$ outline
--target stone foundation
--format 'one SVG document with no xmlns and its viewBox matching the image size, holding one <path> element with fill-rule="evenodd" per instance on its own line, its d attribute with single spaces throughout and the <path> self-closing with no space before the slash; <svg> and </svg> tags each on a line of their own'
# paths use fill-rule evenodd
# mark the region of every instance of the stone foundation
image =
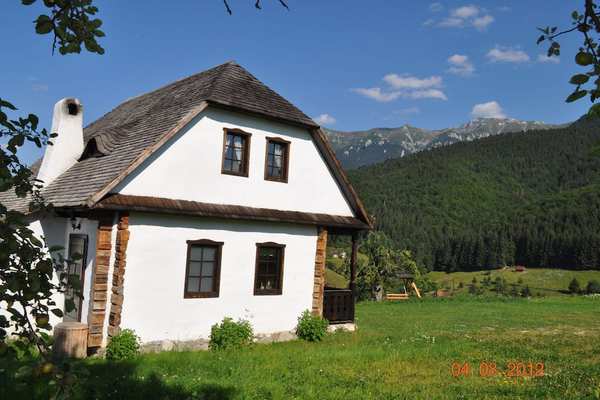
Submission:
<svg viewBox="0 0 600 400">
<path fill-rule="evenodd" d="M 355 323 L 345 323 L 341 324 L 332 324 L 327 327 L 328 332 L 335 332 L 339 330 L 351 332 L 357 331 L 357 327 Z"/>
<path fill-rule="evenodd" d="M 143 353 L 167 351 L 191 351 L 208 350 L 209 340 L 205 339 L 198 339 L 194 340 L 182 341 L 166 340 L 149 342 L 142 344 L 141 350 Z M 261 344 L 290 341 L 298 338 L 293 331 L 283 331 L 270 334 L 257 334 L 254 339 L 254 343 L 263 343 Z"/>
</svg>

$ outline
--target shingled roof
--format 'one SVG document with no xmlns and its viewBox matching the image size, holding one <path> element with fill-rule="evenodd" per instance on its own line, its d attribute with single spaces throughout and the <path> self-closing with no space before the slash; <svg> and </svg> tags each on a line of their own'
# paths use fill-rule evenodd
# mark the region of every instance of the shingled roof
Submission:
<svg viewBox="0 0 600 400">
<path fill-rule="evenodd" d="M 261 82 L 235 62 L 229 62 L 177 81 L 155 90 L 128 100 L 86 127 L 84 131 L 84 142 L 103 156 L 86 158 L 78 162 L 43 189 L 43 198 L 56 207 L 92 207 L 149 154 L 162 145 L 165 141 L 191 121 L 197 114 L 208 106 L 213 106 L 241 111 L 307 128 L 321 141 L 324 137 L 317 124 L 293 105 Z M 364 210 L 334 155 L 333 160 L 329 160 L 330 168 L 335 169 L 334 173 L 350 202 L 362 210 L 358 214 L 363 214 Z M 6 193 L 0 193 L 0 201 L 9 207 L 22 209 L 26 201 L 19 199 L 9 199 Z M 328 159 L 334 154 L 325 142 L 325 149 L 320 149 Z"/>
</svg>

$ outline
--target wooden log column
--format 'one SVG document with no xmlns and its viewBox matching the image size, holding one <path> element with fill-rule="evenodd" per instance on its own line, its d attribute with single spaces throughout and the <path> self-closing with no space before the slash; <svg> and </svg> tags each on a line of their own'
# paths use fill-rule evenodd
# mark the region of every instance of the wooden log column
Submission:
<svg viewBox="0 0 600 400">
<path fill-rule="evenodd" d="M 356 289 L 356 279 L 357 267 L 358 245 L 358 234 L 353 232 L 352 237 L 352 244 L 350 264 L 351 271 L 350 276 L 349 288 L 352 292 L 354 302 L 357 296 Z"/>
<path fill-rule="evenodd" d="M 119 332 L 120 328 L 123 299 L 124 280 L 126 265 L 126 254 L 130 232 L 129 231 L 129 217 L 128 213 L 122 213 L 119 217 L 118 225 L 115 248 L 115 258 L 113 272 L 111 295 L 111 306 L 109 318 L 108 335 L 109 338 L 115 335 Z"/>
<path fill-rule="evenodd" d="M 319 316 L 323 316 L 323 304 L 325 281 L 325 270 L 326 254 L 327 238 L 328 234 L 327 230 L 323 228 L 319 228 L 317 242 L 315 261 L 313 296 L 312 313 Z"/>
<path fill-rule="evenodd" d="M 108 285 L 108 276 L 112 246 L 111 244 L 112 222 L 113 224 L 112 215 L 107 215 L 99 218 L 96 239 L 96 254 L 92 278 L 91 298 L 88 315 L 88 347 L 101 347 L 103 339 L 104 324 L 106 312 L 106 305 Z"/>
</svg>

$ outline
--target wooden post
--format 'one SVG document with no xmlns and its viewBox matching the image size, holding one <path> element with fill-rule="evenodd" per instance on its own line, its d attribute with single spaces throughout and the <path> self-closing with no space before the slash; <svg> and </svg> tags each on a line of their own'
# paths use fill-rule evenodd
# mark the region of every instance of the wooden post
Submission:
<svg viewBox="0 0 600 400">
<path fill-rule="evenodd" d="M 356 300 L 356 277 L 357 267 L 358 245 L 358 234 L 353 232 L 352 237 L 352 247 L 350 264 L 351 270 L 349 288 L 352 292 L 354 301 Z"/>
<path fill-rule="evenodd" d="M 54 340 L 53 349 L 54 355 L 58 358 L 85 358 L 87 354 L 88 328 L 87 324 L 76 322 L 63 322 L 56 325 L 54 329 Z"/>
<path fill-rule="evenodd" d="M 119 214 L 115 247 L 115 260 L 113 266 L 113 273 L 110 306 L 108 333 L 109 339 L 118 333 L 120 329 L 124 287 L 124 281 L 126 265 L 126 253 L 130 234 L 129 229 L 129 214 L 127 212 Z"/>
<path fill-rule="evenodd" d="M 317 243 L 315 259 L 314 284 L 313 291 L 313 298 L 312 311 L 313 315 L 323 316 L 325 275 L 326 251 L 328 232 L 325 228 L 319 228 L 318 231 Z"/>
<path fill-rule="evenodd" d="M 99 222 L 96 237 L 96 255 L 92 277 L 91 298 L 89 301 L 88 324 L 89 326 L 87 343 L 89 347 L 101 347 L 103 340 L 104 324 L 106 309 L 106 303 L 108 287 L 108 276 L 110 264 L 110 258 L 112 250 L 112 235 L 113 213 L 100 215 L 98 218 Z"/>
</svg>

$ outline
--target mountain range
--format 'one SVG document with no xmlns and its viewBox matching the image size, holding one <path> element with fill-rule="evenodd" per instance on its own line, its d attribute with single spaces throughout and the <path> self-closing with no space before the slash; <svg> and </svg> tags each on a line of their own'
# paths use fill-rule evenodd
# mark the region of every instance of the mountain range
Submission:
<svg viewBox="0 0 600 400">
<path fill-rule="evenodd" d="M 558 128 L 565 125 L 552 125 L 537 121 L 524 121 L 506 118 L 478 118 L 457 127 L 448 128 L 437 130 L 429 130 L 407 125 L 396 128 L 377 128 L 361 131 L 340 131 L 325 129 L 325 130 L 338 158 L 346 169 L 350 169 L 373 164 L 390 159 L 403 157 L 410 154 L 459 142 L 472 141 L 478 139 L 505 133 Z"/>
<path fill-rule="evenodd" d="M 551 129 L 536 129 L 523 134 L 518 131 L 470 141 L 468 134 L 461 135 L 464 141 L 367 166 L 349 170 L 348 175 L 374 221 L 377 229 L 386 233 L 399 249 L 410 249 L 419 264 L 429 269 L 448 271 L 493 269 L 506 265 L 523 265 L 529 267 L 552 267 L 572 269 L 598 269 L 600 265 L 600 118 L 584 117 L 566 127 Z"/>
</svg>

